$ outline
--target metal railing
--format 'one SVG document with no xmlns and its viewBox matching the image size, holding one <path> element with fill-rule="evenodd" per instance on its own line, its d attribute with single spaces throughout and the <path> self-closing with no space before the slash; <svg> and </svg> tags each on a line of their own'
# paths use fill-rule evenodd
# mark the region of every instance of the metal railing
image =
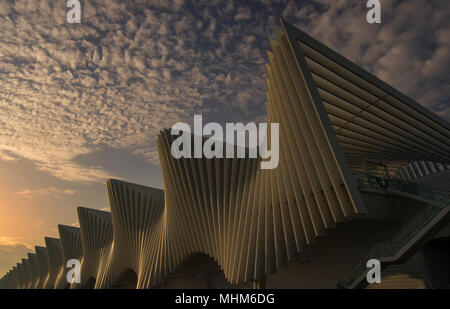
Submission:
<svg viewBox="0 0 450 309">
<path fill-rule="evenodd" d="M 381 188 L 390 188 L 423 197 L 434 201 L 429 204 L 415 216 L 410 220 L 404 223 L 399 232 L 388 242 L 376 244 L 359 264 L 342 280 L 337 285 L 342 288 L 348 287 L 357 280 L 365 280 L 365 275 L 367 271 L 366 262 L 371 259 L 379 259 L 383 257 L 390 257 L 394 256 L 403 248 L 428 225 L 428 224 L 450 204 L 450 193 L 414 183 L 407 182 L 399 179 L 388 179 L 373 175 L 364 175 L 362 179 L 363 185 Z"/>
<path fill-rule="evenodd" d="M 376 175 L 368 174 L 360 175 L 359 185 L 377 188 L 388 188 L 419 196 L 427 199 L 434 200 L 440 200 L 443 195 L 450 199 L 450 192 L 441 190 L 435 188 L 420 184 L 412 182 L 405 181 L 401 179 L 395 178 L 387 178 Z"/>
</svg>

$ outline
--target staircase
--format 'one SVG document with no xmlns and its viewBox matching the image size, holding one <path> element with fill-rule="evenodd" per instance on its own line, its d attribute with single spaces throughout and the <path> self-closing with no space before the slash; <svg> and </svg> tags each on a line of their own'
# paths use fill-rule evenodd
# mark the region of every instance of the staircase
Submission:
<svg viewBox="0 0 450 309">
<path fill-rule="evenodd" d="M 387 179 L 372 175 L 368 175 L 363 178 L 363 185 L 373 187 L 384 188 L 391 193 L 395 192 L 404 193 L 422 200 L 428 200 L 429 204 L 415 216 L 404 223 L 399 232 L 388 242 L 381 243 L 374 246 L 362 261 L 342 280 L 338 284 L 338 288 L 348 289 L 363 288 L 367 285 L 366 275 L 368 270 L 366 266 L 367 261 L 371 259 L 379 259 L 382 271 L 389 265 L 404 263 L 413 255 L 441 229 L 447 224 L 450 218 L 450 193 L 438 190 L 417 184 L 408 182 L 398 179 Z"/>
</svg>

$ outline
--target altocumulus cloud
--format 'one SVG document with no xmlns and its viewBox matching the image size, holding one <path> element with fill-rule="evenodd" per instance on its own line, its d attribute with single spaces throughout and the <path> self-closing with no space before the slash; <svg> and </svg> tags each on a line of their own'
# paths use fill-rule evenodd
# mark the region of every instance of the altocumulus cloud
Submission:
<svg viewBox="0 0 450 309">
<path fill-rule="evenodd" d="M 56 187 L 47 187 L 49 188 L 44 188 L 32 190 L 28 189 L 21 191 L 17 192 L 17 194 L 23 197 L 31 199 L 37 197 L 43 196 L 47 196 L 55 198 L 61 198 L 65 196 L 70 196 L 75 194 L 75 191 L 70 189 L 60 189 Z"/>
<path fill-rule="evenodd" d="M 368 25 L 365 20 L 365 1 L 220 1 L 161 1 L 126 1 L 110 0 L 82 1 L 83 11 L 82 24 L 67 25 L 65 1 L 37 1 L 18 0 L 0 2 L 0 23 L 2 27 L 0 44 L 0 159 L 13 161 L 21 157 L 34 161 L 37 168 L 65 180 L 85 182 L 102 181 L 111 175 L 100 166 L 88 166 L 77 163 L 77 157 L 89 154 L 104 146 L 131 152 L 157 164 L 156 136 L 162 128 L 171 127 L 176 121 L 190 121 L 193 114 L 203 114 L 208 121 L 259 121 L 265 118 L 264 51 L 268 48 L 267 39 L 282 15 L 351 59 L 421 102 L 445 118 L 450 119 L 448 103 L 449 92 L 448 51 L 450 47 L 449 2 L 445 0 L 382 1 L 382 25 Z"/>
</svg>

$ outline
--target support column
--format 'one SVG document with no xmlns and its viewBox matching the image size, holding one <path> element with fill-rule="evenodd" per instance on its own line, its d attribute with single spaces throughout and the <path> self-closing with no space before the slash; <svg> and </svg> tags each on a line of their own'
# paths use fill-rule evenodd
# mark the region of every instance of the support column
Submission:
<svg viewBox="0 0 450 309">
<path fill-rule="evenodd" d="M 253 281 L 253 289 L 265 289 L 266 287 L 266 275 L 264 278 Z"/>
</svg>

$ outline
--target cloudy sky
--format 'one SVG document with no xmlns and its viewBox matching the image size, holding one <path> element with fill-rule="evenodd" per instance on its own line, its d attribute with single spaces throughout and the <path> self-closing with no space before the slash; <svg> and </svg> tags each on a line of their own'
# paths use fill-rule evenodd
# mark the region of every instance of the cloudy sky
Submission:
<svg viewBox="0 0 450 309">
<path fill-rule="evenodd" d="M 237 1 L 201 0 L 82 0 L 82 24 L 67 24 L 66 19 L 66 0 L 0 0 L 0 276 L 34 245 L 42 245 L 44 236 L 57 236 L 57 223 L 72 224 L 77 221 L 75 206 L 107 208 L 105 180 L 111 176 L 150 186 L 163 187 L 156 146 L 156 138 L 159 131 L 181 120 L 191 122 L 194 114 L 203 114 L 204 121 L 233 122 L 263 121 L 265 117 L 265 53 L 273 27 L 280 27 L 279 21 L 282 16 L 321 41 L 421 103 L 445 119 L 450 120 L 450 72 L 449 60 L 450 38 L 450 2 L 446 0 L 382 0 L 382 21 L 380 25 L 366 23 L 366 1 L 358 0 Z"/>
</svg>

